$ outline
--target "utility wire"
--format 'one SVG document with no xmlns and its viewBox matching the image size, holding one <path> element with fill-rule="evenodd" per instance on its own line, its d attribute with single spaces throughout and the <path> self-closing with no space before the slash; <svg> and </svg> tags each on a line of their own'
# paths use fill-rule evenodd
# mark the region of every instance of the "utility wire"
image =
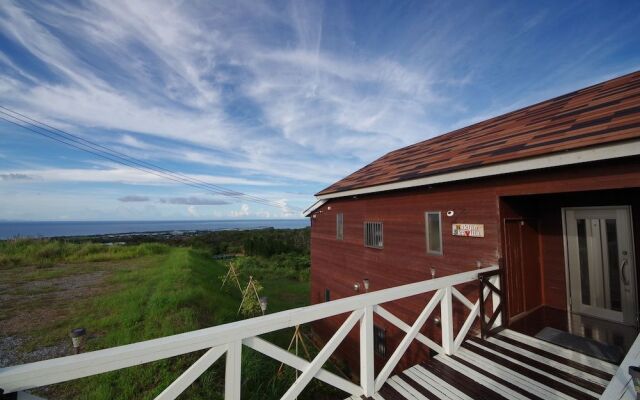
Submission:
<svg viewBox="0 0 640 400">
<path fill-rule="evenodd" d="M 194 185 L 168 175 L 157 173 L 153 170 L 140 168 L 133 165 L 126 161 L 120 161 L 108 155 L 108 153 L 102 153 L 90 150 L 67 140 L 55 137 L 27 126 L 22 125 L 14 121 L 9 120 L 4 117 L 0 116 L 0 119 L 30 131 L 58 142 L 89 153 L 97 156 L 141 171 L 155 175 L 159 177 L 168 179 L 178 183 L 186 184 L 199 189 L 204 189 L 200 186 Z M 217 194 L 221 194 L 218 190 L 213 192 Z M 5 114 L 1 110 L 0 114 Z"/>
<path fill-rule="evenodd" d="M 117 163 L 180 183 L 225 196 L 234 197 L 239 200 L 250 201 L 255 202 L 273 207 L 284 208 L 281 204 L 265 199 L 235 191 L 228 190 L 217 185 L 210 184 L 206 182 L 180 174 L 134 158 L 109 148 L 70 134 L 71 137 L 64 136 L 50 130 L 8 114 L 0 110 L 0 114 L 9 116 L 38 129 L 38 130 L 29 127 L 1 117 L 0 118 L 15 125 L 19 126 L 32 132 L 75 148 L 98 156 Z M 103 151 L 98 147 L 105 148 L 108 152 Z M 54 138 L 51 134 L 58 136 Z M 87 143 L 79 143 L 83 141 Z"/>
<path fill-rule="evenodd" d="M 70 141 L 66 138 L 60 138 L 52 136 L 50 134 L 36 130 L 31 127 L 25 126 L 0 116 L 0 119 L 42 136 L 77 149 L 84 151 L 97 156 L 129 167 L 147 173 L 179 183 L 183 184 L 216 194 L 235 198 L 238 200 L 255 202 L 272 207 L 283 208 L 281 204 L 243 194 L 237 194 L 210 188 L 207 183 L 197 183 L 197 179 L 183 179 L 173 174 L 157 171 L 147 167 L 137 167 L 140 163 L 128 160 L 122 160 L 122 157 L 113 156 L 107 153 L 96 151 L 83 147 L 76 142 Z M 1 110 L 0 114 L 3 114 Z"/>
<path fill-rule="evenodd" d="M 2 113 L 25 123 L 33 125 L 38 124 L 47 128 L 38 127 L 54 134 L 75 142 L 81 141 L 83 145 L 99 151 L 105 150 L 116 157 L 143 167 L 162 171 L 174 175 L 192 182 L 206 185 L 216 190 L 219 190 L 231 196 L 237 196 L 249 198 L 263 202 L 267 201 L 275 205 L 279 204 L 269 200 L 235 191 L 188 176 L 181 173 L 172 171 L 157 165 L 141 160 L 136 159 L 128 155 L 121 152 L 88 140 L 81 137 L 29 117 L 16 111 L 0 105 L 0 108 L 10 112 L 15 115 L 10 115 L 4 112 L 0 111 Z M 22 119 L 14 116 L 16 115 L 17 115 L 25 119 Z"/>
<path fill-rule="evenodd" d="M 20 127 L 31 132 L 77 149 L 128 167 L 179 183 L 224 196 L 231 197 L 243 201 L 248 201 L 282 209 L 285 208 L 282 204 L 263 198 L 232 190 L 191 177 L 127 155 L 121 152 L 99 144 L 62 130 L 0 105 L 0 115 L 0 119 Z M 288 208 L 300 211 L 298 207 L 286 206 Z M 12 119 L 7 119 L 3 115 Z"/>
</svg>

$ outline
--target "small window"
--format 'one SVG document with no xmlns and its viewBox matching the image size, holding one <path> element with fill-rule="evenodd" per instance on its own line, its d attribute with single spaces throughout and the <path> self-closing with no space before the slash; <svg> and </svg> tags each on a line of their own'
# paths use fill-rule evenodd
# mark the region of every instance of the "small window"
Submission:
<svg viewBox="0 0 640 400">
<path fill-rule="evenodd" d="M 338 213 L 336 216 L 336 239 L 339 240 L 343 240 L 344 235 L 343 228 L 343 213 Z"/>
<path fill-rule="evenodd" d="M 379 248 L 383 248 L 383 222 L 365 222 L 364 227 L 364 245 L 368 247 Z"/>
<path fill-rule="evenodd" d="M 374 325 L 374 352 L 377 356 L 384 357 L 386 356 L 386 331 L 382 328 L 378 326 Z"/>
<path fill-rule="evenodd" d="M 330 300 L 330 289 L 326 288 L 325 291 L 325 302 L 329 302 Z"/>
<path fill-rule="evenodd" d="M 443 254 L 442 247 L 441 212 L 426 212 L 425 216 L 426 224 L 426 231 L 427 253 L 441 255 Z"/>
</svg>

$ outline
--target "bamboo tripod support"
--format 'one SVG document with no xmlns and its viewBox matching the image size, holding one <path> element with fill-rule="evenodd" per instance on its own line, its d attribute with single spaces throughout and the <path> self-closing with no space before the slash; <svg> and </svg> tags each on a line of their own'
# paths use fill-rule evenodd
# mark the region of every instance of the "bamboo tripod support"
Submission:
<svg viewBox="0 0 640 400">
<path fill-rule="evenodd" d="M 233 263 L 231 263 L 233 262 L 229 263 L 229 267 L 227 273 L 224 278 L 221 287 L 222 289 L 228 280 L 233 280 L 242 294 L 243 291 L 239 281 L 239 276 L 237 272 Z"/>
<path fill-rule="evenodd" d="M 260 298 L 256 288 L 254 284 L 254 281 L 252 276 L 250 276 L 250 279 L 244 292 L 241 288 L 242 296 L 242 300 L 238 309 L 238 314 L 239 314 L 242 308 L 242 306 L 247 298 L 247 295 L 250 289 L 253 289 L 253 293 L 254 293 L 258 302 L 259 305 L 260 301 Z M 261 309 L 262 314 L 263 316 L 265 312 Z"/>
<path fill-rule="evenodd" d="M 293 337 L 292 338 L 286 351 L 291 351 L 293 345 L 295 350 L 295 355 L 298 356 L 299 352 L 299 344 L 302 345 L 304 351 L 307 358 L 307 360 L 311 360 L 310 354 L 304 340 L 300 327 L 300 325 L 296 325 Z M 281 375 L 282 371 L 284 367 L 284 363 L 281 363 L 276 375 Z M 299 371 L 295 368 L 295 375 L 297 380 Z"/>
</svg>

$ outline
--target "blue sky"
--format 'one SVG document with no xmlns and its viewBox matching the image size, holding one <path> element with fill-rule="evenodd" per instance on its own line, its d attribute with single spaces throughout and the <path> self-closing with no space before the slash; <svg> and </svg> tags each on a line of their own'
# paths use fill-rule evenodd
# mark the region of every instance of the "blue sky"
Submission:
<svg viewBox="0 0 640 400">
<path fill-rule="evenodd" d="M 640 2 L 636 1 L 438 1 L 330 1 L 263 2 L 250 0 L 218 1 L 132 1 L 16 2 L 0 1 L 0 104 L 133 156 L 216 184 L 278 202 L 277 208 L 217 196 L 99 159 L 0 122 L 0 219 L 44 220 L 280 218 L 298 217 L 296 210 L 312 203 L 314 193 L 390 150 L 563 93 L 640 69 Z"/>
</svg>

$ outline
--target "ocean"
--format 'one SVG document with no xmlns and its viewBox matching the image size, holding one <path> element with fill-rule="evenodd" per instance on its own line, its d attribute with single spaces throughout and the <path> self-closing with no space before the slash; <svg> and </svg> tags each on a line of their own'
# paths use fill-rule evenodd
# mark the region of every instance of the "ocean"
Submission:
<svg viewBox="0 0 640 400">
<path fill-rule="evenodd" d="M 309 219 L 266 220 L 221 220 L 199 221 L 68 221 L 60 222 L 56 221 L 0 222 L 0 239 L 6 239 L 18 237 L 43 237 L 82 236 L 154 232 L 179 231 L 207 231 L 230 230 L 241 230 L 267 228 L 272 227 L 278 229 L 305 228 L 309 226 Z"/>
</svg>

